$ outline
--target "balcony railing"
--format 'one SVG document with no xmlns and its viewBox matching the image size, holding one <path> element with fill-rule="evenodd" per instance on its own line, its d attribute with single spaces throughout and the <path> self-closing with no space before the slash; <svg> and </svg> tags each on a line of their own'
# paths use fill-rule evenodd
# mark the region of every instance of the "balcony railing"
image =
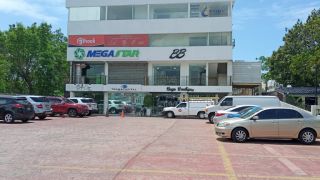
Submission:
<svg viewBox="0 0 320 180">
<path fill-rule="evenodd" d="M 130 77 L 124 78 L 113 76 L 98 75 L 96 76 L 72 76 L 70 84 L 100 84 L 104 85 L 109 84 L 137 84 L 141 85 L 164 86 L 231 86 L 232 82 L 231 76 L 222 75 L 214 77 L 203 76 L 201 77 L 179 76 L 181 77 L 173 76 L 148 76 L 137 78 Z"/>
</svg>

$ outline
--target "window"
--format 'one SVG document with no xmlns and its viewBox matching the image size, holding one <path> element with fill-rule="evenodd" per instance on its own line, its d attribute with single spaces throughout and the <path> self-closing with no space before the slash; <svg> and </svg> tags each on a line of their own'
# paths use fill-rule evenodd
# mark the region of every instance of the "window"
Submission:
<svg viewBox="0 0 320 180">
<path fill-rule="evenodd" d="M 7 99 L 1 98 L 0 101 L 0 105 L 8 104 L 7 103 Z"/>
<path fill-rule="evenodd" d="M 81 99 L 82 102 L 85 103 L 95 103 L 93 99 L 89 98 L 85 99 Z"/>
<path fill-rule="evenodd" d="M 209 45 L 212 46 L 231 46 L 232 42 L 231 32 L 215 32 L 213 33 L 209 33 Z"/>
<path fill-rule="evenodd" d="M 77 7 L 73 8 L 70 8 L 69 11 L 69 20 L 72 21 L 78 21 L 95 20 L 105 20 L 106 13 L 105 10 L 107 8 L 103 7 Z"/>
<path fill-rule="evenodd" d="M 161 5 L 150 5 L 150 19 L 164 19 L 181 18 L 187 18 L 188 16 L 188 4 L 165 4 Z"/>
<path fill-rule="evenodd" d="M 186 103 L 182 103 L 178 105 L 177 108 L 186 108 L 187 106 L 187 104 Z"/>
<path fill-rule="evenodd" d="M 48 102 L 50 101 L 46 98 L 44 97 L 29 97 L 35 102 Z"/>
<path fill-rule="evenodd" d="M 233 98 L 227 98 L 225 99 L 221 102 L 220 106 L 232 106 L 233 104 Z"/>
<path fill-rule="evenodd" d="M 75 103 L 78 103 L 78 100 L 76 99 L 69 99 Z"/>
<path fill-rule="evenodd" d="M 147 5 L 135 5 L 137 6 L 130 5 L 126 5 L 124 6 L 109 6 L 108 9 L 108 14 L 107 19 L 110 20 L 123 20 L 140 19 L 147 19 L 147 9 L 148 11 Z"/>
<path fill-rule="evenodd" d="M 164 66 L 158 65 L 160 66 L 154 66 L 154 85 L 180 85 L 180 66 Z"/>
<path fill-rule="evenodd" d="M 243 107 L 239 107 L 232 110 L 231 112 L 239 112 L 249 107 L 250 106 L 241 106 Z"/>
<path fill-rule="evenodd" d="M 281 119 L 296 119 L 303 118 L 303 116 L 298 112 L 294 110 L 288 109 L 279 109 L 277 110 L 278 116 L 278 118 Z"/>
<path fill-rule="evenodd" d="M 189 68 L 189 85 L 194 86 L 205 86 L 206 84 L 206 65 L 204 64 L 202 65 L 190 65 Z"/>
<path fill-rule="evenodd" d="M 212 3 L 194 3 L 190 5 L 190 17 L 194 18 L 201 17 L 223 17 L 230 16 L 230 10 L 231 8 L 228 2 L 214 2 Z"/>
<path fill-rule="evenodd" d="M 277 119 L 277 111 L 273 109 L 267 109 L 269 110 L 265 110 L 261 112 L 256 115 L 256 116 L 260 117 L 258 118 L 262 120 L 265 119 Z"/>
<path fill-rule="evenodd" d="M 206 46 L 208 45 L 207 40 L 208 42 L 208 33 L 195 33 L 191 34 L 156 34 L 150 35 L 150 46 L 153 47 L 166 47 L 185 46 Z"/>
</svg>

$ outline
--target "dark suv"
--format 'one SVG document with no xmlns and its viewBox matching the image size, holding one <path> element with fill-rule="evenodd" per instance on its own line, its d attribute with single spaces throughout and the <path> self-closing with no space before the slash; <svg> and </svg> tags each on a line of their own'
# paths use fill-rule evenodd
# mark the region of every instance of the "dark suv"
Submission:
<svg viewBox="0 0 320 180">
<path fill-rule="evenodd" d="M 22 100 L 21 99 L 10 96 L 0 96 L 0 119 L 4 120 L 5 123 L 12 123 L 16 120 L 20 120 L 25 123 L 26 122 L 34 117 L 34 111 L 33 107 L 28 101 Z"/>
</svg>

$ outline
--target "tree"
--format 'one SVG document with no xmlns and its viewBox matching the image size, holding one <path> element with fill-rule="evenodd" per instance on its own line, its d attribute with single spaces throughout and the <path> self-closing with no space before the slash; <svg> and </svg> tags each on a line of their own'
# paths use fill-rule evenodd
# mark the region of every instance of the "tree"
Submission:
<svg viewBox="0 0 320 180">
<path fill-rule="evenodd" d="M 315 74 L 313 70 L 315 67 L 320 65 L 320 49 L 319 45 L 320 39 L 320 9 L 318 10 L 313 10 L 307 19 L 308 20 L 304 23 L 299 20 L 297 22 L 292 28 L 293 29 L 288 30 L 284 38 L 283 37 L 284 45 L 278 48 L 278 50 L 274 51 L 271 57 L 266 58 L 263 62 L 263 66 L 267 67 L 268 71 L 265 76 L 270 79 L 274 79 L 279 83 L 284 85 L 301 86 L 314 86 Z"/>
<path fill-rule="evenodd" d="M 3 33 L 4 44 L 3 49 L 0 53 L 2 55 L 4 63 L 3 64 L 10 72 L 7 76 L 6 92 L 11 93 L 33 94 L 46 95 L 63 94 L 65 82 L 67 81 L 68 75 L 68 64 L 66 60 L 67 39 L 63 35 L 60 30 L 52 31 L 52 26 L 45 23 L 38 25 L 34 22 L 29 28 L 19 23 L 18 24 L 10 26 L 9 30 Z"/>
</svg>

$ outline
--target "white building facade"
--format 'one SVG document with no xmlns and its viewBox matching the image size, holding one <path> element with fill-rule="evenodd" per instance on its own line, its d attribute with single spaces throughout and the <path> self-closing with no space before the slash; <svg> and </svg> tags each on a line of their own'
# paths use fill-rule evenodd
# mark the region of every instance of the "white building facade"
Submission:
<svg viewBox="0 0 320 180">
<path fill-rule="evenodd" d="M 106 108 L 109 100 L 117 99 L 133 104 L 143 104 L 143 99 L 147 94 L 152 95 L 155 100 L 154 105 L 160 108 L 173 104 L 185 97 L 194 98 L 221 97 L 232 93 L 232 76 L 233 72 L 232 57 L 233 42 L 232 37 L 232 18 L 233 0 L 137 0 L 133 1 L 127 0 L 67 0 L 66 5 L 69 10 L 68 30 L 69 44 L 67 52 L 67 59 L 70 63 L 70 83 L 66 85 L 66 90 L 70 92 L 71 96 L 86 96 L 94 98 Z"/>
</svg>

